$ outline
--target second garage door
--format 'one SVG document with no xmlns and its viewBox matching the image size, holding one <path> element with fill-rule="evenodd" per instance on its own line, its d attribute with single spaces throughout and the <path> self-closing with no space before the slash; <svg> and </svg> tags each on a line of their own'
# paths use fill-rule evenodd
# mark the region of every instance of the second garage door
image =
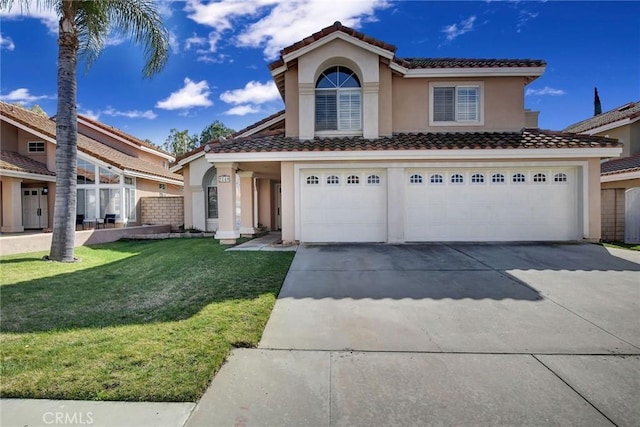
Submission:
<svg viewBox="0 0 640 427">
<path fill-rule="evenodd" d="M 387 188 L 385 170 L 339 170 L 306 170 L 301 173 L 301 233 L 303 242 L 385 242 L 387 238 Z"/>
<path fill-rule="evenodd" d="M 577 216 L 577 186 L 575 169 L 561 169 L 563 170 L 511 168 L 507 169 L 444 169 L 440 170 L 418 169 L 406 169 L 405 241 L 510 241 L 573 240 L 577 238 L 578 225 Z"/>
</svg>

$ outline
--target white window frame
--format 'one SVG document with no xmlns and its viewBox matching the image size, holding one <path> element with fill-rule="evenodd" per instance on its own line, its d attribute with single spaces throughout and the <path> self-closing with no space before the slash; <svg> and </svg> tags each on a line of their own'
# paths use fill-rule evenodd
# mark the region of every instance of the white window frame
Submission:
<svg viewBox="0 0 640 427">
<path fill-rule="evenodd" d="M 424 178 L 423 174 L 419 173 L 412 173 L 409 177 L 409 184 L 412 185 L 422 185 L 424 182 Z"/>
<path fill-rule="evenodd" d="M 523 172 L 513 172 L 510 178 L 510 182 L 513 184 L 526 184 L 527 182 L 527 174 Z M 520 180 L 516 180 L 516 176 L 518 176 L 518 178 L 522 177 L 524 179 Z"/>
<path fill-rule="evenodd" d="M 480 172 L 476 172 L 472 174 L 471 175 L 470 180 L 471 184 L 477 185 L 481 185 L 486 183 L 487 181 L 484 173 Z"/>
<path fill-rule="evenodd" d="M 368 174 L 367 179 L 367 185 L 380 185 L 382 182 L 380 175 L 376 174 Z"/>
<path fill-rule="evenodd" d="M 28 141 L 27 144 L 27 152 L 30 154 L 41 154 L 46 153 L 46 145 L 45 141 Z M 33 151 L 31 148 L 33 143 L 34 145 L 38 147 L 42 146 L 42 150 L 37 149 Z"/>
<path fill-rule="evenodd" d="M 429 126 L 437 127 L 440 126 L 484 126 L 484 81 L 450 81 L 448 82 L 429 82 Z M 478 120 L 457 120 L 457 111 L 454 111 L 454 115 L 455 119 L 452 121 L 434 121 L 434 109 L 435 105 L 434 98 L 434 88 L 451 87 L 455 88 L 454 102 L 457 104 L 457 96 L 459 88 L 466 88 L 473 87 L 478 89 L 478 104 L 477 108 Z"/>
<path fill-rule="evenodd" d="M 360 176 L 356 174 L 351 174 L 347 176 L 345 183 L 350 186 L 356 185 L 360 185 Z"/>
<path fill-rule="evenodd" d="M 339 175 L 337 174 L 330 174 L 325 178 L 326 185 L 331 186 L 339 186 L 341 180 Z"/>
<path fill-rule="evenodd" d="M 311 175 L 306 178 L 306 184 L 309 185 L 319 185 L 320 181 L 318 176 L 316 175 Z"/>
<path fill-rule="evenodd" d="M 535 173 L 534 173 L 532 178 L 532 182 L 536 184 L 544 184 L 548 182 L 548 174 L 544 172 L 537 172 Z"/>
<path fill-rule="evenodd" d="M 353 69 L 347 66 L 339 65 L 335 65 L 326 68 L 317 78 L 314 89 L 314 115 L 313 119 L 314 127 L 314 131 L 316 135 L 332 136 L 335 135 L 361 135 L 363 130 L 363 99 L 362 80 Z M 317 130 L 317 119 L 315 111 L 316 97 L 317 92 L 334 92 L 336 100 L 336 129 L 327 129 Z M 358 80 L 359 87 L 344 87 L 322 88 L 318 88 L 317 85 L 324 73 L 334 67 L 345 69 L 352 73 Z M 340 116 L 341 112 L 340 106 L 341 100 L 341 95 L 349 95 L 358 94 L 360 104 L 359 109 L 359 127 L 341 128 Z"/>
<path fill-rule="evenodd" d="M 551 181 L 555 184 L 566 184 L 568 181 L 568 174 L 564 172 L 557 172 L 553 174 L 553 181 Z"/>
<path fill-rule="evenodd" d="M 455 172 L 450 174 L 449 179 L 449 183 L 453 185 L 461 185 L 465 183 L 465 174 L 460 172 Z M 457 180 L 459 176 L 460 180 Z M 456 179 L 454 182 L 454 178 Z"/>
<path fill-rule="evenodd" d="M 445 182 L 445 175 L 441 173 L 431 173 L 429 177 L 429 183 L 433 185 L 443 185 Z"/>
<path fill-rule="evenodd" d="M 505 184 L 507 181 L 507 176 L 509 175 L 502 172 L 495 172 L 491 174 L 491 184 Z M 497 177 L 499 176 L 498 180 L 496 180 L 496 176 Z"/>
</svg>

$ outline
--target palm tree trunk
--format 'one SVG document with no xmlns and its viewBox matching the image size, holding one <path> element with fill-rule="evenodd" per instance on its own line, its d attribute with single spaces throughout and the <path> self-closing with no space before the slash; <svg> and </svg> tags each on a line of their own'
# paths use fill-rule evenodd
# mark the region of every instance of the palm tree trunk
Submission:
<svg viewBox="0 0 640 427">
<path fill-rule="evenodd" d="M 73 1 L 63 0 L 62 15 L 59 25 L 59 36 L 58 40 L 59 48 L 57 81 L 58 87 L 58 96 L 56 122 L 56 188 L 54 212 L 52 241 L 50 259 L 55 261 L 74 262 L 76 198 L 77 152 L 77 122 L 76 99 L 77 86 L 76 81 L 78 41 L 78 34 L 74 18 Z"/>
</svg>

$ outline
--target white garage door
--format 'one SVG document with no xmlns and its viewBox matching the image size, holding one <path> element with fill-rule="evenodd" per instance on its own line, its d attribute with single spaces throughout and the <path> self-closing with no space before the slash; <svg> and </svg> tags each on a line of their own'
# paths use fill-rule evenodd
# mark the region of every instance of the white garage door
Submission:
<svg viewBox="0 0 640 427">
<path fill-rule="evenodd" d="M 387 238 L 387 190 L 386 175 L 383 170 L 339 170 L 304 170 L 301 174 L 301 233 L 303 242 L 385 242 Z"/>
<path fill-rule="evenodd" d="M 406 196 L 405 241 L 513 241 L 544 240 L 576 240 L 578 230 L 576 169 L 558 169 L 513 168 L 509 169 L 481 169 L 477 170 L 461 169 L 406 169 Z"/>
</svg>

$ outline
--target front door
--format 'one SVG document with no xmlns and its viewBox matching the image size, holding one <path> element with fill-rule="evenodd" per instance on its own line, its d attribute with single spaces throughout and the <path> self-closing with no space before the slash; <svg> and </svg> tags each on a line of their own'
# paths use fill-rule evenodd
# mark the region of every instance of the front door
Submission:
<svg viewBox="0 0 640 427">
<path fill-rule="evenodd" d="M 22 202 L 23 222 L 23 227 L 26 229 L 40 229 L 48 227 L 48 206 L 47 195 L 42 194 L 42 188 L 23 188 Z"/>
</svg>

